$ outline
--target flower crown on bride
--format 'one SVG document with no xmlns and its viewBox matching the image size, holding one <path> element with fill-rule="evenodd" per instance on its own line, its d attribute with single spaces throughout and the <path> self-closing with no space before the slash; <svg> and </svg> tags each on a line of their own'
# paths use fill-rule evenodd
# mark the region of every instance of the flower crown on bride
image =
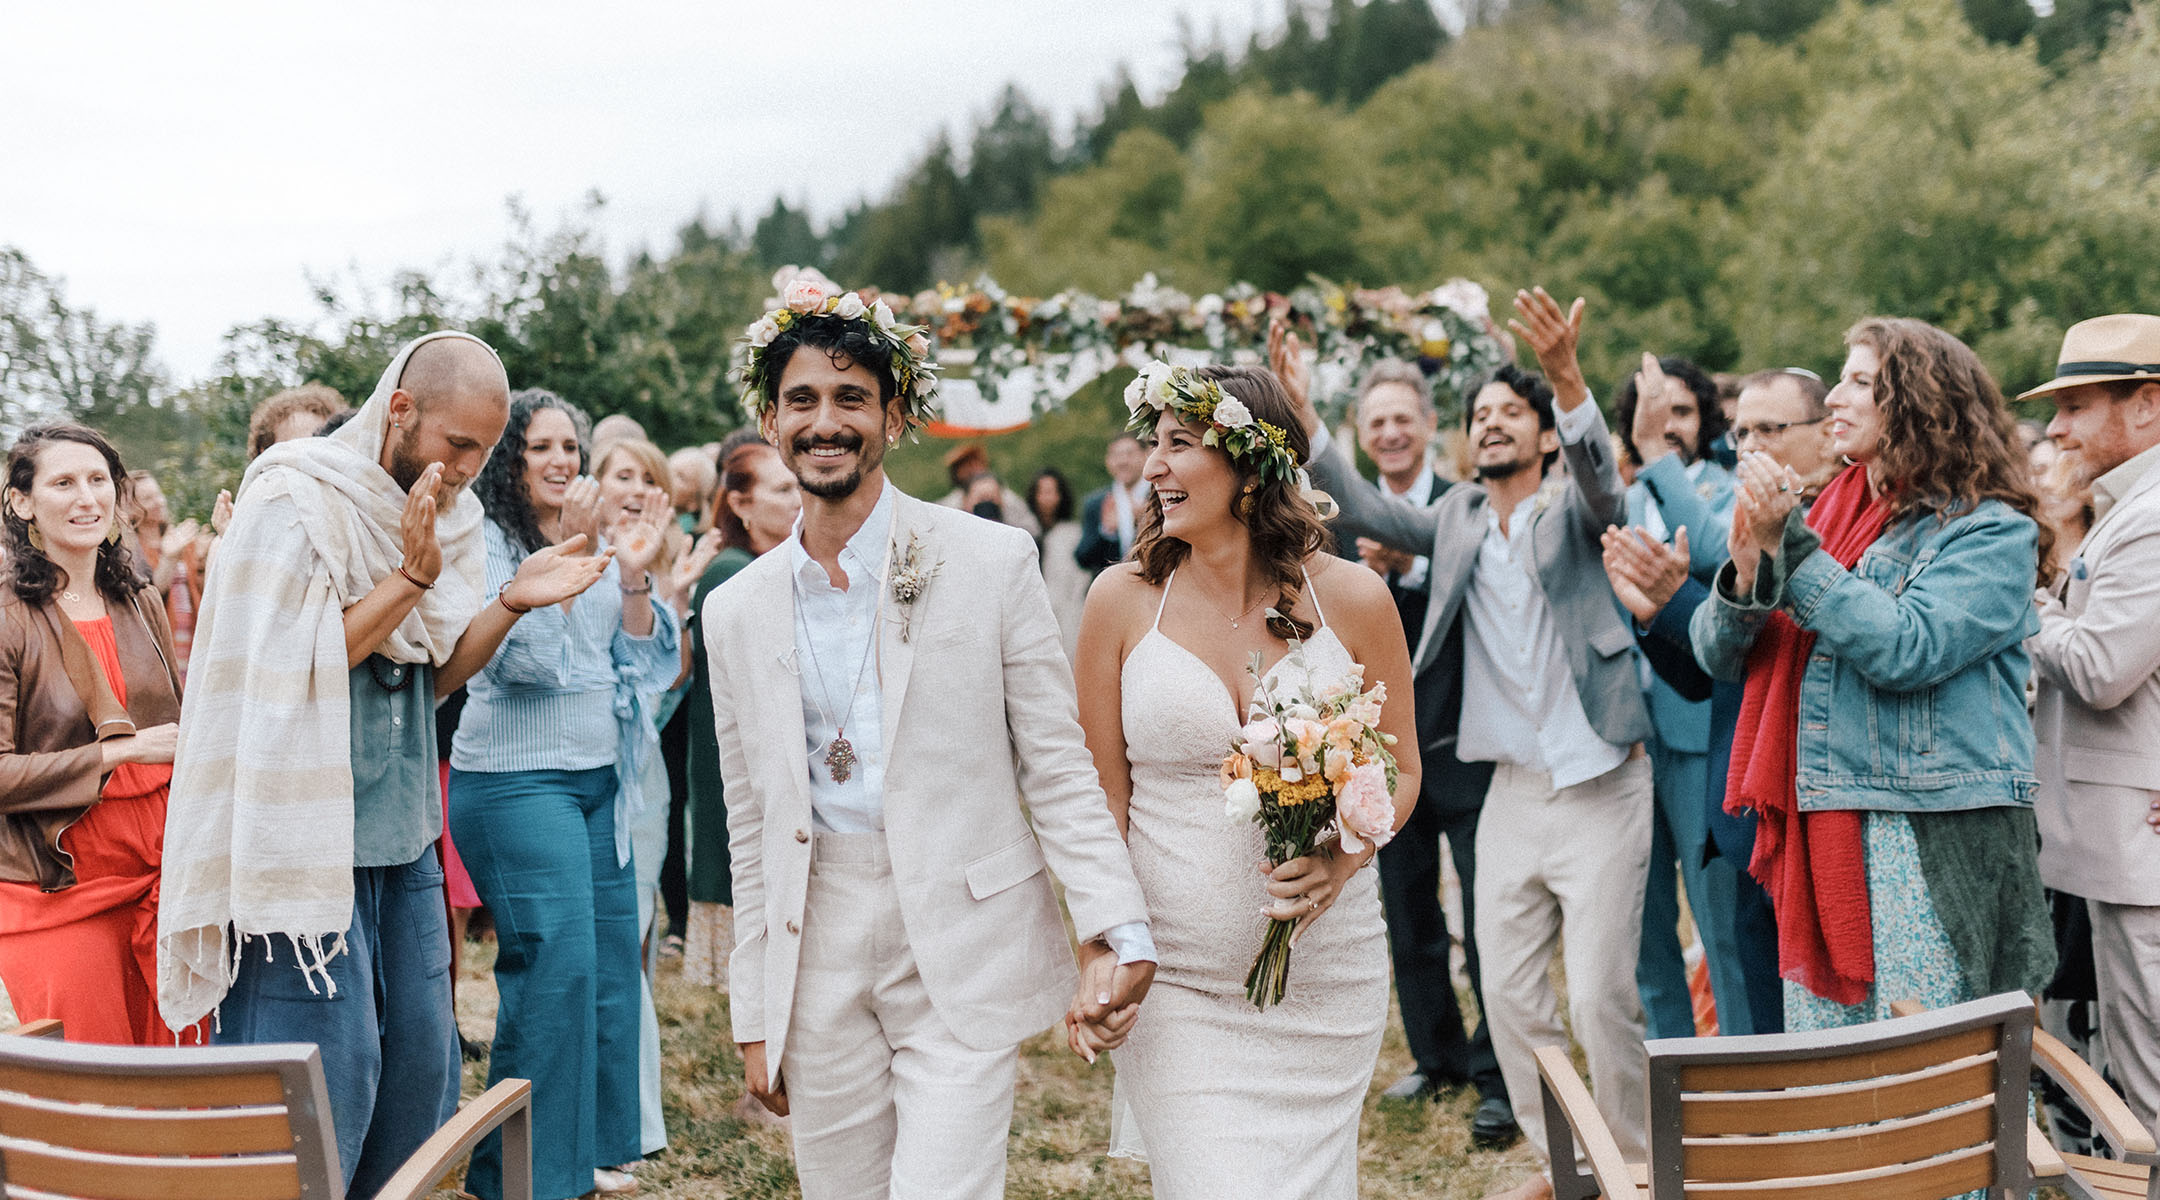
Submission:
<svg viewBox="0 0 2160 1200">
<path fill-rule="evenodd" d="M 1190 368 L 1156 360 L 1147 363 L 1124 391 L 1129 413 L 1126 430 L 1143 438 L 1152 436 L 1161 413 L 1169 410 L 1185 421 L 1205 426 L 1201 444 L 1221 448 L 1234 463 L 1249 469 L 1263 482 L 1279 482 L 1303 495 L 1324 518 L 1335 515 L 1333 498 L 1311 486 L 1309 475 L 1299 464 L 1282 427 L 1255 417 L 1248 407 L 1219 384 Z"/>
<path fill-rule="evenodd" d="M 779 306 L 768 311 L 745 330 L 746 357 L 740 372 L 743 408 L 753 424 L 764 416 L 770 372 L 769 347 L 779 334 L 808 319 L 828 317 L 862 325 L 872 340 L 890 349 L 896 389 L 905 407 L 907 425 L 911 430 L 932 420 L 939 367 L 931 356 L 933 349 L 923 326 L 901 324 L 883 298 L 866 302 L 858 291 L 842 291 L 813 272 L 803 272 L 784 284 Z"/>
</svg>

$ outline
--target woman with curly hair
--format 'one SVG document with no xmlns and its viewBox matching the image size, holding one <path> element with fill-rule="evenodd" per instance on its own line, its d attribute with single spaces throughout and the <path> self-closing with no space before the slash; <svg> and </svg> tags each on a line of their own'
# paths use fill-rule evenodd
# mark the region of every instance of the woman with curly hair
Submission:
<svg viewBox="0 0 2160 1200">
<path fill-rule="evenodd" d="M 1351 852 L 1332 842 L 1267 874 L 1261 827 L 1224 819 L 1218 769 L 1257 688 L 1248 663 L 1267 662 L 1264 680 L 1331 683 L 1362 663 L 1366 682 L 1387 685 L 1382 729 L 1414 745 L 1410 658 L 1396 607 L 1381 576 L 1328 554 L 1322 519 L 1294 480 L 1308 449 L 1306 431 L 1276 375 L 1257 368 L 1209 367 L 1169 376 L 1205 393 L 1197 402 L 1171 401 L 1141 436 L 1149 444 L 1144 474 L 1151 487 L 1131 561 L 1106 570 L 1087 597 L 1076 664 L 1082 728 L 1145 895 L 1160 965 L 1137 1023 L 1116 1014 L 1092 1026 L 1075 1010 L 1067 1022 L 1076 1050 L 1118 1045 L 1114 1154 L 1146 1156 L 1157 1196 L 1261 1195 L 1311 1198 L 1356 1196 L 1358 1125 L 1387 1019 L 1389 975 L 1386 933 L 1370 842 Z M 1247 999 L 1244 980 L 1264 936 L 1262 916 L 1297 923 L 1295 969 L 1286 999 L 1263 1010 Z M 1268 436 L 1235 455 L 1199 413 L 1218 388 L 1221 407 L 1239 401 Z M 1393 798 L 1398 827 L 1419 791 L 1416 756 L 1404 756 Z"/>
<path fill-rule="evenodd" d="M 1910 996 L 1933 1008 L 2011 989 L 2037 990 L 2049 979 L 2055 954 L 2036 864 L 2034 737 L 2023 697 L 2030 666 L 2023 642 L 2039 628 L 2031 595 L 2052 543 L 2001 393 L 1974 352 L 1946 332 L 1914 319 L 1867 318 L 1847 332 L 1848 359 L 1828 400 L 1833 446 L 1850 464 L 1801 515 L 1801 480 L 1761 452 L 1741 459 L 1727 565 L 1691 623 L 1696 654 L 1715 677 L 1747 682 L 1724 804 L 1759 814 L 1752 870 L 1774 899 L 1787 1029 L 1803 1032 L 1888 1018 L 1890 1002 Z"/>
<path fill-rule="evenodd" d="M 0 693 L 9 703 L 0 728 L 0 980 L 19 1020 L 59 1018 L 70 1040 L 151 1045 L 170 1040 L 156 1005 L 156 928 L 165 815 L 178 727 L 180 684 L 163 604 L 117 527 L 128 479 L 115 450 L 99 433 L 80 425 L 52 424 L 27 429 L 8 454 L 4 504 L 6 587 L 0 594 Z"/>
<path fill-rule="evenodd" d="M 652 601 L 651 567 L 660 548 L 668 506 L 654 503 L 602 530 L 602 489 L 586 474 L 585 415 L 552 393 L 532 388 L 513 395 L 508 426 L 474 485 L 489 516 L 485 529 L 489 589 L 499 591 L 529 554 L 581 534 L 614 558 L 598 583 L 578 598 L 521 619 L 488 665 L 473 680 L 452 749 L 452 830 L 480 897 L 496 920 L 499 949 L 494 971 L 500 1000 L 489 1081 L 516 1076 L 533 1080 L 533 1177 L 536 1197 L 564 1198 L 635 1187 L 619 1166 L 640 1161 L 638 908 L 629 841 L 630 806 L 638 797 L 619 776 L 618 684 L 645 695 L 667 689 L 680 669 L 675 614 Z M 475 1153 L 466 1186 L 485 1200 L 496 1200 L 502 1188 L 499 1140 L 491 1137 Z"/>
</svg>

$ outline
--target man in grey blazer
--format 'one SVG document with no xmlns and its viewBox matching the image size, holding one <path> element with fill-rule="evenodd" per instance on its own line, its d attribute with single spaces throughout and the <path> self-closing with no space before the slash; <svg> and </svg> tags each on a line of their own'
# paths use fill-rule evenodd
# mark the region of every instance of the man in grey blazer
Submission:
<svg viewBox="0 0 2160 1200">
<path fill-rule="evenodd" d="M 2039 680 L 2035 716 L 2041 874 L 2050 888 L 2084 898 L 2090 915 L 2101 1027 L 2108 1061 L 2139 1121 L 2150 1129 L 2160 1109 L 2160 921 L 2160 750 L 2160 577 L 2160 315 L 2117 314 L 2084 321 L 2067 330 L 2055 379 L 2019 398 L 2047 397 L 2057 406 L 2047 432 L 2092 490 L 2093 524 L 2080 545 L 2056 547 L 2064 567 L 2040 598 L 2040 632 L 2026 642 Z"/>
<path fill-rule="evenodd" d="M 1517 296 L 1513 330 L 1534 349 L 1548 379 L 1505 365 L 1473 398 L 1467 421 L 1479 482 L 1454 488 L 1429 508 L 1412 505 L 1363 480 L 1328 437 L 1304 389 L 1294 339 L 1278 338 L 1277 371 L 1300 378 L 1291 385 L 1314 441 L 1312 476 L 1341 505 L 1337 536 L 1365 536 L 1397 550 L 1428 555 L 1431 594 L 1414 662 L 1422 670 L 1459 612 L 1464 616 L 1464 694 L 1457 749 L 1462 760 L 1496 763 L 1477 836 L 1476 920 L 1493 1041 L 1518 1120 L 1542 1157 L 1548 1152 L 1533 1050 L 1566 1041 L 1548 974 L 1555 943 L 1564 941 L 1573 1030 L 1585 1048 L 1595 1091 L 1624 1153 L 1642 1155 L 1645 1144 L 1644 1022 L 1634 978 L 1651 835 L 1651 771 L 1641 743 L 1651 732 L 1628 629 L 1602 569 L 1601 534 L 1625 517 L 1625 497 L 1607 429 L 1575 359 L 1584 302 L 1565 312 L 1539 288 Z M 1513 1200 L 1552 1194 L 1542 1173 L 1504 1194 Z M 1565 455 L 1567 482 L 1548 477 L 1552 461 Z"/>
</svg>

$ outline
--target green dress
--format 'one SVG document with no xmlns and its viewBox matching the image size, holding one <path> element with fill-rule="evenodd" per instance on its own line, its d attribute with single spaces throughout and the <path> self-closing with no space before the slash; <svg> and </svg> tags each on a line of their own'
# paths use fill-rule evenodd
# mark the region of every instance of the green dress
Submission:
<svg viewBox="0 0 2160 1200">
<path fill-rule="evenodd" d="M 755 558 L 745 549 L 730 547 L 719 552 L 697 585 L 683 634 L 692 648 L 692 680 L 683 702 L 688 722 L 688 763 L 687 884 L 690 901 L 732 905 L 732 881 L 722 775 L 715 733 L 712 694 L 714 683 L 705 651 L 701 615 L 707 596 Z"/>
</svg>

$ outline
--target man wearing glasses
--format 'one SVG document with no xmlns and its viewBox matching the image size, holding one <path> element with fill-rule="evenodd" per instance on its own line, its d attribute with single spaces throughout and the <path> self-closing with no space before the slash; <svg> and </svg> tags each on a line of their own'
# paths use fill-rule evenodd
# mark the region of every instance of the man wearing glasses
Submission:
<svg viewBox="0 0 2160 1200">
<path fill-rule="evenodd" d="M 1803 482 L 1804 503 L 1811 500 L 1843 466 L 1834 452 L 1828 430 L 1827 389 L 1818 376 L 1799 367 L 1757 372 L 1743 380 L 1736 406 L 1732 434 L 1737 451 L 1762 450 L 1799 475 Z"/>
<path fill-rule="evenodd" d="M 1639 528 L 1605 534 L 1605 565 L 1619 599 L 1636 619 L 1638 640 L 1659 679 L 1684 701 L 1709 700 L 1704 806 L 1707 829 L 1705 855 L 1725 859 L 1733 888 L 1731 902 L 1695 911 L 1706 947 L 1726 947 L 1745 1005 L 1720 1004 L 1720 1033 L 1755 1034 L 1782 1032 L 1782 987 L 1778 975 L 1775 925 L 1767 894 L 1746 872 L 1753 849 L 1755 820 L 1751 814 L 1728 815 L 1723 808 L 1728 763 L 1743 690 L 1742 685 L 1712 681 L 1695 662 L 1686 628 L 1694 610 L 1710 593 L 1703 584 L 1689 576 L 1689 553 Z M 1842 467 L 1827 433 L 1826 387 L 1810 371 L 1787 369 L 1753 373 L 1742 382 L 1731 431 L 1738 451 L 1762 450 L 1801 476 L 1806 504 Z M 1730 982 L 1718 990 L 1721 1001 L 1734 993 Z M 1718 529 L 1715 553 L 1722 557 L 1723 528 Z M 1713 974 L 1723 970 L 1712 953 Z"/>
</svg>

